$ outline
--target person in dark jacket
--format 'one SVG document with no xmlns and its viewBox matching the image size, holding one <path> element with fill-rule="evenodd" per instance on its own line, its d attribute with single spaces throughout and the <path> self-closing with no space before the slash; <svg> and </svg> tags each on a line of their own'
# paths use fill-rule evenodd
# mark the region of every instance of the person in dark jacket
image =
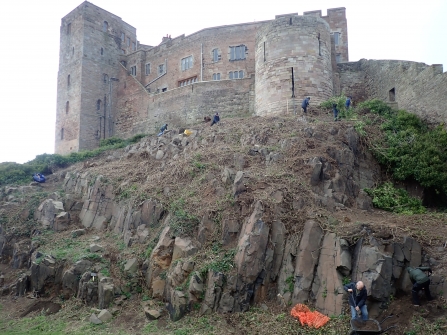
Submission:
<svg viewBox="0 0 447 335">
<path fill-rule="evenodd" d="M 413 284 L 412 291 L 412 301 L 415 306 L 420 306 L 419 295 L 419 291 L 423 289 L 425 292 L 426 297 L 428 301 L 434 300 L 431 295 L 429 286 L 430 284 L 430 278 L 423 272 L 427 270 L 431 276 L 432 271 L 430 267 L 420 267 L 414 268 L 408 266 L 407 271 L 409 274 L 410 279 Z"/>
<path fill-rule="evenodd" d="M 310 98 L 311 97 L 306 97 L 302 102 L 302 108 L 304 113 L 307 113 L 307 108 L 309 104 Z"/>
<path fill-rule="evenodd" d="M 362 316 L 362 320 L 368 320 L 368 313 L 366 303 L 367 295 L 367 291 L 362 281 L 358 281 L 357 283 L 352 282 L 344 286 L 344 290 L 348 292 L 348 300 L 351 310 L 352 319 L 356 319 L 358 317 L 358 313 L 361 311 Z"/>
<path fill-rule="evenodd" d="M 156 136 L 160 136 L 163 135 L 166 130 L 167 130 L 168 126 L 168 124 L 164 124 L 160 129 L 160 133 Z"/>
<path fill-rule="evenodd" d="M 348 96 L 345 103 L 346 109 L 348 110 L 351 104 L 351 101 L 352 97 L 350 96 Z"/>
<path fill-rule="evenodd" d="M 218 123 L 220 121 L 220 117 L 219 117 L 218 113 L 216 113 L 213 118 L 213 120 L 210 126 L 214 126 L 213 125 Z"/>
<path fill-rule="evenodd" d="M 333 111 L 334 117 L 334 121 L 339 121 L 339 120 L 338 116 L 339 112 L 337 108 L 337 104 L 333 104 Z"/>
</svg>

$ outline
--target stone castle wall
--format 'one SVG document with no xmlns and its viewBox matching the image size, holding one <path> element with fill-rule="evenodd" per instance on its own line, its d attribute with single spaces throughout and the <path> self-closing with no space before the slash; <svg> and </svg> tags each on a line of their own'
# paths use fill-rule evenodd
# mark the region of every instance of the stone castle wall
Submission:
<svg viewBox="0 0 447 335">
<path fill-rule="evenodd" d="M 296 97 L 301 99 L 305 96 L 312 96 L 312 102 L 319 103 L 332 96 L 333 86 L 331 55 L 331 47 L 330 26 L 323 20 L 313 16 L 284 16 L 264 25 L 259 31 L 256 41 L 256 86 L 255 110 L 257 115 L 264 115 L 285 112 L 287 108 L 287 100 Z"/>
<path fill-rule="evenodd" d="M 372 98 L 377 98 L 386 101 L 397 102 L 399 108 L 412 112 L 431 123 L 447 123 L 447 73 L 443 73 L 442 65 L 430 65 L 416 62 L 392 60 L 369 60 L 363 59 L 357 62 L 337 64 L 340 74 L 340 90 L 347 95 L 353 95 L 355 101 L 359 101 Z"/>
</svg>

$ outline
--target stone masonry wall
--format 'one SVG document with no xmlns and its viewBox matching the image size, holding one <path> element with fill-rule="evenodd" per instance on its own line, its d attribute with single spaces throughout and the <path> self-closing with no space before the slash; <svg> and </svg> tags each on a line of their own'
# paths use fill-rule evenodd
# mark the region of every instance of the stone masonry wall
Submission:
<svg viewBox="0 0 447 335">
<path fill-rule="evenodd" d="M 342 92 L 349 95 L 353 90 L 354 94 L 362 90 L 366 93 L 366 97 L 359 96 L 358 100 L 365 98 L 377 98 L 387 101 L 391 101 L 395 100 L 400 108 L 416 114 L 431 123 L 447 123 L 447 73 L 443 73 L 442 65 L 429 65 L 422 63 L 405 61 L 387 60 L 370 60 L 362 59 L 361 61 L 345 64 L 339 64 L 341 88 Z M 394 95 L 389 92 L 394 89 Z M 360 87 L 362 80 L 364 84 Z"/>
<path fill-rule="evenodd" d="M 117 102 L 117 114 L 115 120 L 115 133 L 122 137 L 130 137 L 138 133 L 157 133 L 162 124 L 167 123 L 173 126 L 181 127 L 202 121 L 204 116 L 211 116 L 218 111 L 223 121 L 227 115 L 236 114 L 253 113 L 253 90 L 254 78 L 246 78 L 239 80 L 225 80 L 196 83 L 157 94 L 145 92 L 141 84 L 129 74 L 124 83 L 120 82 L 119 89 L 120 98 Z"/>
<path fill-rule="evenodd" d="M 287 101 L 292 99 L 293 95 L 301 100 L 306 96 L 311 96 L 311 102 L 316 103 L 322 102 L 332 96 L 333 91 L 331 55 L 331 41 L 329 25 L 322 19 L 312 16 L 293 16 L 283 16 L 267 24 L 259 31 L 256 41 L 256 86 L 255 111 L 257 115 L 264 115 L 274 113 L 285 112 L 288 105 Z"/>
</svg>

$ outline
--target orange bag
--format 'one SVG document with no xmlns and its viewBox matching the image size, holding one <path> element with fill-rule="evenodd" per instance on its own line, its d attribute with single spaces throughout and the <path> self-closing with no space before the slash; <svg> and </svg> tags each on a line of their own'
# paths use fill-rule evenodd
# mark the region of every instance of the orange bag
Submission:
<svg viewBox="0 0 447 335">
<path fill-rule="evenodd" d="M 317 328 L 317 329 L 325 325 L 330 319 L 330 318 L 317 311 L 312 312 L 306 305 L 302 304 L 298 304 L 292 308 L 291 312 L 291 316 L 299 320 L 302 326 L 307 325 L 310 327 Z"/>
</svg>

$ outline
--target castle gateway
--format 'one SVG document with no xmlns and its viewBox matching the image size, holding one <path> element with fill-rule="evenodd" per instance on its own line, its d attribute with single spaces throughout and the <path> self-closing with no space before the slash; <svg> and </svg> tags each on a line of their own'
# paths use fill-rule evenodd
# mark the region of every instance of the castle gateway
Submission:
<svg viewBox="0 0 447 335">
<path fill-rule="evenodd" d="M 342 92 L 353 96 L 355 101 L 376 97 L 397 102 L 399 106 L 423 115 L 432 115 L 443 110 L 441 120 L 446 116 L 447 78 L 440 65 L 429 66 L 422 63 L 398 61 L 367 61 L 349 62 L 346 8 L 327 9 L 327 17 L 318 11 L 277 15 L 274 20 L 206 28 L 188 36 L 164 37 L 158 46 L 143 45 L 137 40 L 136 29 L 117 16 L 86 1 L 62 19 L 60 31 L 60 50 L 55 138 L 55 153 L 64 154 L 98 147 L 100 140 L 114 136 L 126 138 L 139 133 L 155 133 L 163 123 L 181 126 L 198 122 L 206 116 L 219 112 L 222 116 L 244 114 L 265 115 L 298 111 L 303 97 L 310 96 L 314 105 Z M 427 97 L 427 79 L 440 84 Z M 433 98 L 441 99 L 433 105 Z"/>
</svg>

